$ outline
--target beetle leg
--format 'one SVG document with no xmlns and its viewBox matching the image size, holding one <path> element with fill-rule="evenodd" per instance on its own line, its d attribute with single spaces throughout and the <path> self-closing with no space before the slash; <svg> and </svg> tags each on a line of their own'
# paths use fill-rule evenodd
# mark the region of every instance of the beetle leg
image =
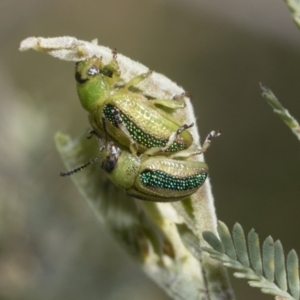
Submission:
<svg viewBox="0 0 300 300">
<path fill-rule="evenodd" d="M 207 150 L 211 143 L 213 138 L 217 137 L 221 135 L 221 131 L 217 130 L 219 131 L 211 131 L 206 138 L 203 144 L 202 149 L 199 150 L 202 152 L 197 154 L 201 154 L 203 153 Z"/>
<path fill-rule="evenodd" d="M 183 93 L 179 95 L 175 95 L 172 99 L 173 100 L 167 99 L 153 99 L 149 100 L 149 103 L 153 104 L 154 106 L 158 105 L 163 107 L 164 108 L 177 109 L 181 108 L 185 108 L 186 104 L 185 102 L 185 98 L 189 98 L 191 97 L 189 93 L 187 92 L 183 92 Z"/>
<path fill-rule="evenodd" d="M 172 158 L 186 158 L 197 155 L 200 155 L 207 151 L 207 150 L 211 144 L 213 138 L 217 137 L 221 135 L 221 131 L 211 131 L 206 138 L 201 149 L 192 150 L 190 149 L 184 150 L 176 153 L 170 156 Z"/>
<path fill-rule="evenodd" d="M 164 147 L 154 147 L 147 150 L 145 152 L 146 155 L 150 155 L 151 156 L 156 154 L 159 152 L 165 152 L 172 144 L 176 139 L 183 131 L 188 129 L 195 125 L 192 123 L 190 124 L 184 124 L 180 127 L 174 132 L 171 135 L 168 140 L 168 141 Z"/>
<path fill-rule="evenodd" d="M 144 73 L 132 78 L 130 81 L 125 84 L 124 88 L 127 89 L 130 87 L 135 85 L 142 81 L 148 77 L 152 74 L 153 70 L 148 69 L 150 70 L 149 71 L 145 73 Z"/>
<path fill-rule="evenodd" d="M 180 127 L 177 129 L 177 131 L 170 135 L 169 139 L 166 145 L 160 150 L 165 151 L 166 151 L 176 139 L 183 131 L 188 129 L 194 126 L 194 123 L 189 124 L 191 125 L 185 124 L 184 124 Z"/>
<path fill-rule="evenodd" d="M 126 127 L 123 123 L 122 117 L 121 117 L 119 109 L 115 108 L 114 111 L 114 116 L 115 120 L 118 125 L 119 129 L 121 129 L 126 135 L 129 138 L 130 142 L 130 147 L 129 147 L 132 154 L 136 156 L 137 155 L 137 151 L 138 149 L 137 144 L 132 138 L 130 134 L 130 133 Z"/>
</svg>

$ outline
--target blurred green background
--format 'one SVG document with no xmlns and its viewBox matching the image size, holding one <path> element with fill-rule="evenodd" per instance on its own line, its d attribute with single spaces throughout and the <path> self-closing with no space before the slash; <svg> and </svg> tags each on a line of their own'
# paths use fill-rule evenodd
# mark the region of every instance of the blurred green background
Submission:
<svg viewBox="0 0 300 300">
<path fill-rule="evenodd" d="M 300 192 L 299 143 L 289 130 L 272 112 L 262 98 L 258 85 L 260 81 L 270 87 L 294 116 L 300 118 L 299 84 L 300 56 L 300 34 L 292 21 L 288 10 L 282 1 L 236 0 L 216 1 L 111 0 L 59 0 L 46 1 L 40 0 L 0 0 L 0 83 L 1 97 L 0 124 L 0 299 L 48 299 L 160 300 L 169 298 L 145 276 L 98 222 L 69 179 L 59 178 L 58 173 L 64 169 L 54 145 L 53 136 L 59 130 L 76 136 L 89 127 L 86 114 L 80 106 L 75 90 L 74 65 L 36 52 L 19 53 L 18 48 L 20 41 L 29 36 L 51 37 L 69 35 L 86 40 L 99 39 L 99 44 L 115 48 L 120 52 L 171 78 L 191 93 L 201 137 L 213 129 L 222 129 L 223 136 L 215 141 L 206 157 L 210 170 L 218 217 L 230 226 L 239 221 L 247 232 L 254 227 L 263 239 L 270 235 L 281 240 L 287 253 L 293 247 L 300 254 L 299 226 Z M 238 299 L 272 299 L 249 287 L 245 281 L 233 279 L 233 285 Z"/>
</svg>

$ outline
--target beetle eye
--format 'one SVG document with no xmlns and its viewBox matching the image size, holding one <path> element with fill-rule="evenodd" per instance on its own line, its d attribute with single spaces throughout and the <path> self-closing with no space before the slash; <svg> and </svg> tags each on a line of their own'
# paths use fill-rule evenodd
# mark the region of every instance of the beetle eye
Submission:
<svg viewBox="0 0 300 300">
<path fill-rule="evenodd" d="M 107 156 L 101 164 L 102 165 L 100 165 L 102 169 L 104 169 L 107 173 L 111 173 L 115 168 L 118 162 L 118 157 L 114 156 Z"/>
<path fill-rule="evenodd" d="M 89 68 L 87 72 L 88 75 L 93 76 L 97 75 L 99 73 L 99 69 L 97 67 L 93 66 Z"/>
</svg>

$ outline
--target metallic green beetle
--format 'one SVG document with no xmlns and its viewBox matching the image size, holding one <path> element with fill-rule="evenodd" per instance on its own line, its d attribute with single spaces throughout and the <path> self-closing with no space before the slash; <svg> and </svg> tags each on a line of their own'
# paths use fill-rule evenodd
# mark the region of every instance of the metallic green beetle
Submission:
<svg viewBox="0 0 300 300">
<path fill-rule="evenodd" d="M 162 156 L 153 156 L 149 157 L 145 156 L 138 157 L 126 151 L 122 151 L 109 142 L 106 147 L 102 149 L 99 159 L 101 168 L 105 170 L 109 179 L 117 186 L 125 190 L 127 194 L 136 198 L 143 200 L 162 202 L 169 202 L 183 200 L 197 191 L 204 182 L 207 176 L 208 168 L 204 162 L 172 159 Z"/>
<path fill-rule="evenodd" d="M 150 72 L 135 77 L 126 83 L 122 82 L 118 65 L 116 52 L 114 53 L 112 61 L 108 64 L 104 65 L 101 59 L 94 56 L 83 61 L 76 63 L 76 69 L 75 76 L 77 83 L 77 91 L 83 108 L 89 112 L 89 120 L 92 127 L 99 137 L 105 138 L 102 118 L 105 117 L 107 126 L 106 131 L 110 140 L 123 149 L 130 149 L 133 154 L 147 152 L 149 149 L 160 148 L 166 156 L 179 151 L 185 150 L 192 144 L 193 140 L 192 136 L 186 129 L 193 125 L 179 124 L 169 112 L 172 110 L 185 107 L 184 98 L 184 94 L 171 100 L 161 99 L 152 99 L 146 96 L 134 86 L 152 73 Z M 178 131 L 178 127 L 182 128 Z"/>
<path fill-rule="evenodd" d="M 208 168 L 204 162 L 185 160 L 173 159 L 163 156 L 149 156 L 144 154 L 139 157 L 117 147 L 112 142 L 108 142 L 105 146 L 101 148 L 99 156 L 94 158 L 84 165 L 71 171 L 61 173 L 60 176 L 69 176 L 82 169 L 91 163 L 98 161 L 101 167 L 106 173 L 108 178 L 118 187 L 124 190 L 129 195 L 142 200 L 161 202 L 172 202 L 182 200 L 196 192 L 206 180 Z"/>
<path fill-rule="evenodd" d="M 180 152 L 176 153 L 173 158 L 171 158 L 161 155 L 150 156 L 144 153 L 139 156 L 132 154 L 126 150 L 122 150 L 111 142 L 106 142 L 105 146 L 101 147 L 99 156 L 92 159 L 84 165 L 75 169 L 59 174 L 62 176 L 69 176 L 81 170 L 90 164 L 98 161 L 101 167 L 106 173 L 108 178 L 118 187 L 124 190 L 129 195 L 142 200 L 158 202 L 172 202 L 182 200 L 195 193 L 203 184 L 207 178 L 208 166 L 203 162 L 191 160 L 183 160 Z M 203 145 L 203 148 L 189 153 L 190 156 L 201 154 L 206 151 L 210 144 L 212 139 L 221 133 L 212 131 L 208 136 Z M 98 137 L 100 143 L 103 141 Z"/>
</svg>

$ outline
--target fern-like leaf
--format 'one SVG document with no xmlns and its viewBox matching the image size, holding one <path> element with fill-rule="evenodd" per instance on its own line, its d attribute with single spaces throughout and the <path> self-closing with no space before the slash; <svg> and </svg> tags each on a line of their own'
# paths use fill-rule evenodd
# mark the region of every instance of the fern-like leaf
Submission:
<svg viewBox="0 0 300 300">
<path fill-rule="evenodd" d="M 268 104 L 272 107 L 274 111 L 285 123 L 292 131 L 297 137 L 300 141 L 300 126 L 297 120 L 292 116 L 291 116 L 289 112 L 280 102 L 270 89 L 261 83 L 260 82 L 260 86 L 263 92 L 262 95 L 266 100 Z"/>
<path fill-rule="evenodd" d="M 263 243 L 262 250 L 260 246 L 258 235 L 253 229 L 249 232 L 247 242 L 245 236 L 243 229 L 240 224 L 236 223 L 233 228 L 232 235 L 230 233 L 225 223 L 218 221 L 218 230 L 219 238 L 213 233 L 209 231 L 202 232 L 205 240 L 212 248 L 208 247 L 202 247 L 201 249 L 209 253 L 211 257 L 223 262 L 224 265 L 235 270 L 234 276 L 238 278 L 243 278 L 247 279 L 250 286 L 260 288 L 262 292 L 275 296 L 277 300 L 291 299 L 298 300 L 300 296 L 299 289 L 299 275 L 298 256 L 294 250 L 290 251 L 285 264 L 285 258 L 283 248 L 280 240 L 274 243 L 273 239 L 270 235 Z"/>
</svg>

